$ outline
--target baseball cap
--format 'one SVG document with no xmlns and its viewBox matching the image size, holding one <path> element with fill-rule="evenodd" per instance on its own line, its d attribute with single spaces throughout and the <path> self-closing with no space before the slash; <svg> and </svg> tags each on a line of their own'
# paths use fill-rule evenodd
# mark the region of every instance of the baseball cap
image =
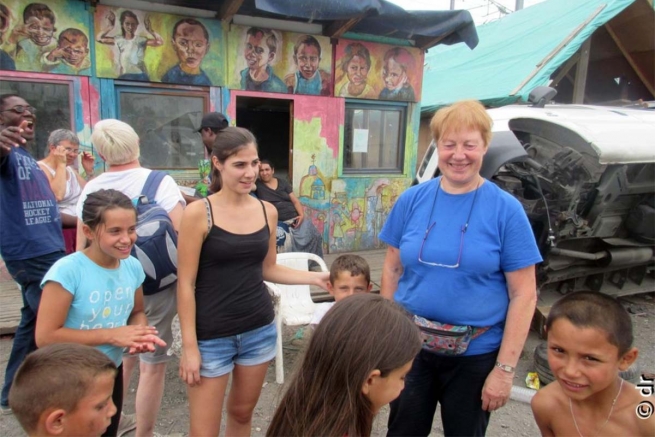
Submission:
<svg viewBox="0 0 655 437">
<path fill-rule="evenodd" d="M 222 113 L 215 112 L 211 112 L 203 115 L 199 130 L 199 133 L 203 128 L 222 129 L 226 128 L 229 124 L 226 118 Z"/>
</svg>

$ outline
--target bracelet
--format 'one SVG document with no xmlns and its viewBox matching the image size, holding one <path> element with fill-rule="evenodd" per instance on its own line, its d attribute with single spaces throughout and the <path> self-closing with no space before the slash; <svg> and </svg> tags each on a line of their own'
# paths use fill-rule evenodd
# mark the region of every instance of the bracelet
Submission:
<svg viewBox="0 0 655 437">
<path fill-rule="evenodd" d="M 514 373 L 515 371 L 515 367 L 505 364 L 503 364 L 498 361 L 496 361 L 495 366 L 499 368 L 501 370 L 507 373 Z"/>
</svg>

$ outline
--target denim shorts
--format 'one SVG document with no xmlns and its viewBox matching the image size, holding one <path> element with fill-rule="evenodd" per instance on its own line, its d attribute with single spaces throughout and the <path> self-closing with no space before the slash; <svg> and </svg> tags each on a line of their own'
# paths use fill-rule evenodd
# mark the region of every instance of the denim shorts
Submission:
<svg viewBox="0 0 655 437">
<path fill-rule="evenodd" d="M 276 355 L 277 330 L 274 322 L 256 329 L 232 336 L 206 340 L 198 340 L 198 346 L 201 357 L 200 376 L 209 378 L 218 377 L 230 373 L 236 364 L 244 366 L 254 366 L 271 361 Z"/>
</svg>

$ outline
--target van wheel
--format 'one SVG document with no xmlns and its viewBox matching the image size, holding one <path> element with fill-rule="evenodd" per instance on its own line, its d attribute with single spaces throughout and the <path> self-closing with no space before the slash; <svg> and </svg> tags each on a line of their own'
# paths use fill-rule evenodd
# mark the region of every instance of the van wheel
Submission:
<svg viewBox="0 0 655 437">
<path fill-rule="evenodd" d="M 539 378 L 540 382 L 544 386 L 554 381 L 554 377 L 549 367 L 547 357 L 547 342 L 542 342 L 535 348 L 534 353 L 534 366 Z"/>
</svg>

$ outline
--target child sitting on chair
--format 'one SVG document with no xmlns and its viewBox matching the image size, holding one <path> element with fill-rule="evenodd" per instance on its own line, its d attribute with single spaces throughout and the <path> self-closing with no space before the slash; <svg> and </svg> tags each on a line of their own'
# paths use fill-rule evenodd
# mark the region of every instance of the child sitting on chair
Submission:
<svg viewBox="0 0 655 437">
<path fill-rule="evenodd" d="M 346 254 L 338 257 L 332 264 L 330 270 L 330 277 L 328 285 L 328 291 L 334 298 L 335 302 L 321 303 L 316 305 L 316 309 L 311 324 L 313 326 L 317 325 L 330 308 L 337 302 L 356 293 L 361 293 L 370 292 L 372 287 L 370 280 L 370 268 L 366 260 L 359 255 Z"/>
<path fill-rule="evenodd" d="M 595 292 L 580 292 L 567 295 L 553 305 L 547 320 L 548 363 L 557 382 L 549 384 L 534 396 L 531 404 L 535 419 L 543 436 L 585 436 L 596 435 L 617 436 L 621 435 L 640 436 L 655 436 L 655 416 L 640 414 L 640 409 L 646 401 L 635 386 L 619 377 L 619 372 L 627 369 L 637 359 L 638 351 L 632 344 L 633 338 L 631 317 L 617 300 L 607 295 Z"/>
</svg>

